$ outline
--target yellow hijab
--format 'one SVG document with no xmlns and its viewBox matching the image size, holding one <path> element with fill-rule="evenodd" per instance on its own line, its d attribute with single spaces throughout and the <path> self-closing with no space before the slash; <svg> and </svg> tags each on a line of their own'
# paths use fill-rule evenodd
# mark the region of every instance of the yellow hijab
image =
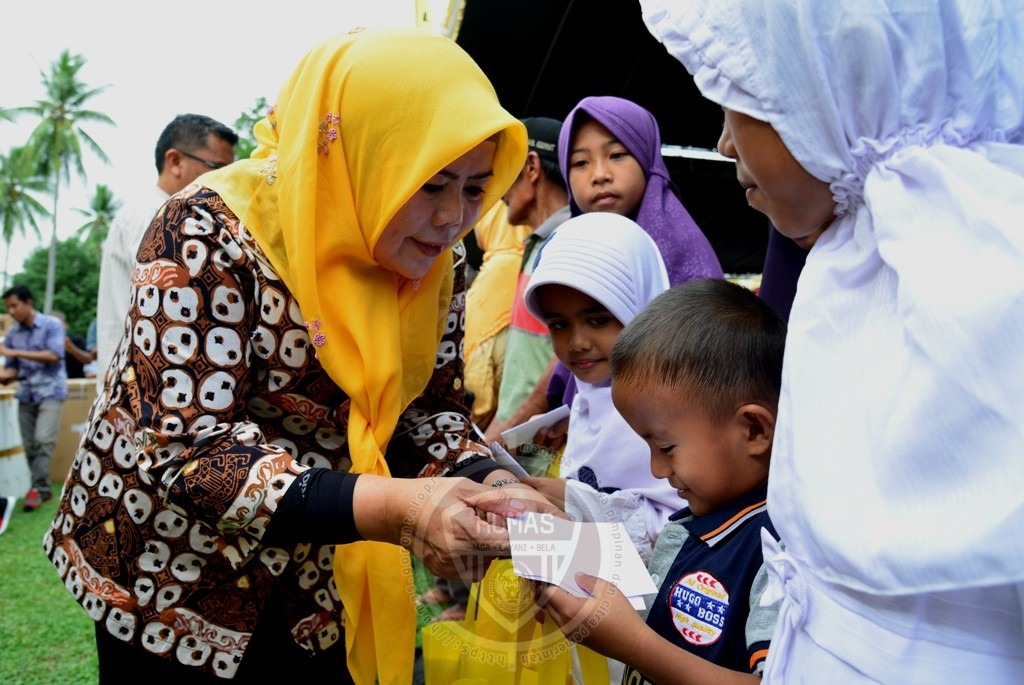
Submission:
<svg viewBox="0 0 1024 685">
<path fill-rule="evenodd" d="M 426 277 L 411 283 L 375 263 L 372 250 L 392 217 L 435 173 L 493 135 L 498 147 L 481 211 L 486 212 L 513 182 L 526 157 L 525 127 L 501 107 L 491 84 L 471 58 L 451 40 L 414 29 L 359 29 L 327 40 L 308 53 L 285 84 L 271 113 L 254 128 L 259 145 L 251 158 L 204 176 L 204 184 L 217 191 L 244 223 L 297 300 L 322 367 L 351 399 L 348 440 L 354 472 L 390 475 L 383 455 L 402 412 L 422 392 L 431 376 L 452 293 L 453 271 L 450 255 L 440 255 Z M 338 549 L 334 570 L 344 605 L 349 669 L 357 683 L 409 683 L 413 671 L 415 622 L 410 562 L 402 547 L 362 541 Z"/>
</svg>

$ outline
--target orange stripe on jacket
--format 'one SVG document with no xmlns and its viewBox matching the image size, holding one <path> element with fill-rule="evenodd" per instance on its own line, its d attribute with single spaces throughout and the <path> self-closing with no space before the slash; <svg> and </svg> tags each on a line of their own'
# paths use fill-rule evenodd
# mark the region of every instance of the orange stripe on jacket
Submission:
<svg viewBox="0 0 1024 685">
<path fill-rule="evenodd" d="M 736 513 L 734 516 L 717 528 L 701 536 L 700 540 L 705 541 L 717 535 L 728 528 L 751 511 L 766 505 L 766 500 L 761 501 L 753 504 Z"/>
<path fill-rule="evenodd" d="M 769 651 L 768 649 L 763 649 L 755 652 L 751 655 L 750 664 L 750 669 L 752 673 L 756 664 L 765 659 L 766 659 Z"/>
</svg>

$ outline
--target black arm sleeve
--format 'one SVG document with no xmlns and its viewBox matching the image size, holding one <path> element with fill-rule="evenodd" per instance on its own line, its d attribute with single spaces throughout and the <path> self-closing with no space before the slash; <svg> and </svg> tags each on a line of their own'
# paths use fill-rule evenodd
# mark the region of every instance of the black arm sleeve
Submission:
<svg viewBox="0 0 1024 685">
<path fill-rule="evenodd" d="M 482 483 L 486 476 L 494 471 L 504 468 L 492 459 L 482 456 L 467 460 L 467 462 L 452 471 L 448 476 L 464 477 L 468 478 L 478 483 Z"/>
<path fill-rule="evenodd" d="M 303 473 L 293 484 L 283 496 L 263 539 L 270 544 L 306 542 L 316 544 L 345 544 L 362 540 L 354 521 L 353 493 L 358 474 L 341 473 L 325 468 L 311 468 Z M 503 468 L 491 459 L 482 456 L 471 460 L 449 475 L 465 477 L 481 484 L 490 472 Z"/>
<path fill-rule="evenodd" d="M 324 468 L 311 468 L 300 475 L 281 499 L 264 536 L 266 542 L 274 544 L 306 542 L 316 544 L 345 544 L 362 540 L 354 522 L 354 488 L 358 475 L 338 472 Z"/>
</svg>

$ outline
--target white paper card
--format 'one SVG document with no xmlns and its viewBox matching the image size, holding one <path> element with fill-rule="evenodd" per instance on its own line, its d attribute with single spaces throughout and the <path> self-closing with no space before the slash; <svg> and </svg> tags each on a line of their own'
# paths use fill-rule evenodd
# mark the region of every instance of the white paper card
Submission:
<svg viewBox="0 0 1024 685">
<path fill-rule="evenodd" d="M 571 408 L 567 405 L 561 405 L 555 409 L 543 414 L 534 417 L 523 423 L 513 427 L 501 433 L 503 439 L 509 451 L 515 451 L 521 445 L 530 443 L 540 428 L 548 428 L 569 417 Z"/>
<path fill-rule="evenodd" d="M 576 522 L 559 518 L 552 515 L 530 512 L 507 521 L 514 573 L 521 577 L 555 584 L 575 596 L 586 597 L 591 596 L 576 583 L 575 576 L 578 571 L 612 582 L 628 598 L 635 608 L 644 608 L 642 596 L 657 592 L 657 588 L 622 524 L 610 523 Z"/>
</svg>

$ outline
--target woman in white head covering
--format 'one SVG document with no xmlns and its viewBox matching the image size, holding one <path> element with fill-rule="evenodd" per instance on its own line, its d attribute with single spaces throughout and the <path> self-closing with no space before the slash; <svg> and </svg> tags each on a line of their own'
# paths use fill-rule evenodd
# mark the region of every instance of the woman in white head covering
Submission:
<svg viewBox="0 0 1024 685">
<path fill-rule="evenodd" d="M 1021 466 L 1024 327 L 1024 135 L 1024 3 L 992 0 L 873 1 L 857 0 L 641 0 L 648 29 L 689 69 L 702 93 L 726 110 L 720 151 L 734 158 L 750 204 L 768 215 L 782 233 L 811 248 L 799 282 L 789 324 L 782 396 L 769 484 L 769 509 L 787 549 L 764 543 L 785 595 L 765 682 L 1024 683 L 1024 470 Z"/>
</svg>

